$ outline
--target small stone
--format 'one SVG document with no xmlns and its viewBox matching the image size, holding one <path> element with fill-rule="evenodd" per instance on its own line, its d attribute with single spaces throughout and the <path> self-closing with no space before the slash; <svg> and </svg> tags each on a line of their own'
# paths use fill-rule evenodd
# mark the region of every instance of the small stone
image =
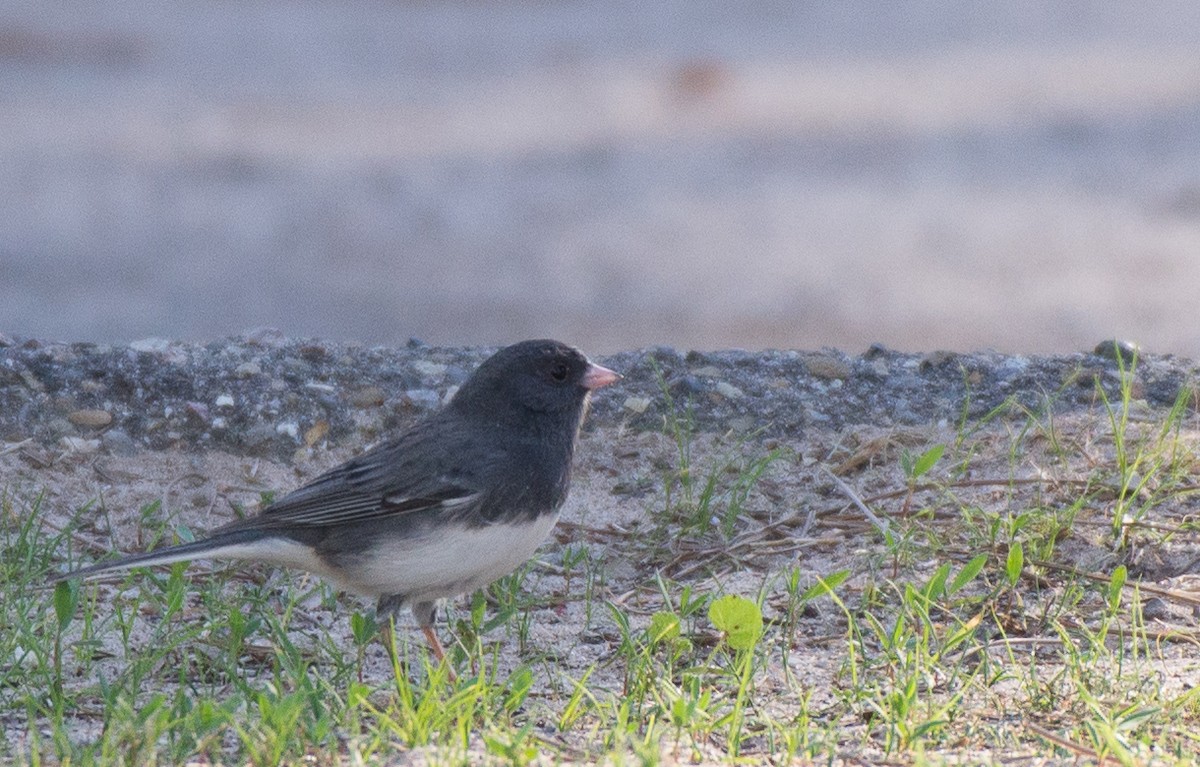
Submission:
<svg viewBox="0 0 1200 767">
<path fill-rule="evenodd" d="M 286 344 L 287 340 L 286 336 L 277 328 L 265 326 L 248 330 L 244 332 L 243 337 L 248 345 L 257 346 L 263 348 L 277 348 Z"/>
<path fill-rule="evenodd" d="M 298 439 L 299 435 L 299 425 L 294 422 L 283 422 L 276 425 L 275 430 L 276 434 L 285 435 L 293 439 Z"/>
<path fill-rule="evenodd" d="M 1104 378 L 1105 372 L 1102 368 L 1094 367 L 1083 367 L 1075 371 L 1067 370 L 1064 377 L 1064 384 L 1072 380 L 1078 388 L 1091 388 L 1095 386 L 1097 382 Z"/>
<path fill-rule="evenodd" d="M 745 397 L 745 393 L 739 388 L 725 381 L 717 382 L 716 389 L 717 393 L 729 399 L 741 399 Z"/>
<path fill-rule="evenodd" d="M 312 447 L 322 440 L 328 433 L 330 426 L 329 421 L 322 419 L 317 421 L 314 425 L 305 431 L 304 438 L 305 445 Z"/>
<path fill-rule="evenodd" d="M 692 370 L 692 375 L 711 378 L 717 378 L 724 374 L 722 370 L 716 366 L 706 365 Z"/>
<path fill-rule="evenodd" d="M 638 414 L 644 413 L 652 403 L 651 398 L 631 396 L 624 401 L 623 406 L 625 409 Z"/>
<path fill-rule="evenodd" d="M 244 432 L 242 439 L 243 443 L 248 447 L 253 448 L 260 448 L 269 443 L 274 439 L 275 433 L 274 429 L 269 425 L 265 423 L 259 423 Z"/>
<path fill-rule="evenodd" d="M 1142 617 L 1147 620 L 1151 620 L 1170 621 L 1175 619 L 1175 615 L 1166 601 L 1158 597 L 1153 597 L 1145 601 L 1142 607 Z"/>
<path fill-rule="evenodd" d="M 807 358 L 804 363 L 808 373 L 816 378 L 826 380 L 841 380 L 848 379 L 852 372 L 850 366 L 844 361 L 832 355 L 820 355 Z"/>
<path fill-rule="evenodd" d="M 188 401 L 185 405 L 184 412 L 187 418 L 206 424 L 210 419 L 210 415 L 207 407 L 204 403 Z"/>
<path fill-rule="evenodd" d="M 307 344 L 300 347 L 299 352 L 301 357 L 311 362 L 320 362 L 325 360 L 329 355 L 329 350 L 324 346 L 320 344 Z"/>
<path fill-rule="evenodd" d="M 66 417 L 73 425 L 81 427 L 94 428 L 101 428 L 107 426 L 112 423 L 113 417 L 109 412 L 97 409 L 81 409 L 71 413 Z"/>
<path fill-rule="evenodd" d="M 1020 356 L 1014 356 L 1005 358 L 999 367 L 998 371 L 1001 377 L 1012 377 L 1024 373 L 1028 368 L 1030 363 L 1027 358 Z"/>
<path fill-rule="evenodd" d="M 11 337 L 3 333 L 0 333 L 0 348 L 5 348 L 13 346 L 16 342 Z"/>
<path fill-rule="evenodd" d="M 669 388 L 672 394 L 676 396 L 683 396 L 703 393 L 707 387 L 698 377 L 691 375 L 685 375 L 670 381 Z"/>
<path fill-rule="evenodd" d="M 407 390 L 404 394 L 405 400 L 412 406 L 418 409 L 424 409 L 431 410 L 437 408 L 441 401 L 438 395 L 435 391 L 428 389 Z"/>
<path fill-rule="evenodd" d="M 99 439 L 85 439 L 80 437 L 66 436 L 59 439 L 59 444 L 66 452 L 82 454 L 95 452 L 99 450 L 101 443 Z"/>
<path fill-rule="evenodd" d="M 1132 342 L 1113 339 L 1103 341 L 1094 348 L 1093 354 L 1102 358 L 1114 361 L 1118 361 L 1127 366 L 1131 364 L 1136 356 L 1141 356 L 1141 351 L 1138 345 Z"/>
<path fill-rule="evenodd" d="M 412 363 L 412 368 L 417 372 L 424 377 L 439 379 L 446 373 L 447 365 L 424 360 L 418 360 Z"/>
<path fill-rule="evenodd" d="M 150 337 L 136 340 L 129 343 L 129 348 L 136 352 L 147 353 L 164 354 L 170 349 L 171 343 L 169 340 L 157 337 Z"/>
<path fill-rule="evenodd" d="M 112 429 L 104 434 L 101 438 L 101 442 L 105 450 L 112 455 L 125 456 L 131 456 L 137 452 L 137 447 L 135 443 L 128 433 L 120 429 Z"/>
<path fill-rule="evenodd" d="M 41 392 L 45 391 L 45 385 L 31 372 L 22 368 L 19 373 L 22 381 L 28 389 L 34 392 Z"/>
<path fill-rule="evenodd" d="M 220 394 L 215 400 L 213 405 L 217 408 L 232 408 L 236 405 L 235 400 L 231 394 Z"/>
<path fill-rule="evenodd" d="M 234 371 L 234 376 L 241 378 L 247 378 L 261 374 L 261 368 L 257 363 L 251 362 L 246 362 L 237 366 Z"/>
<path fill-rule="evenodd" d="M 955 359 L 958 355 L 954 352 L 943 350 L 939 350 L 928 353 L 921 358 L 919 365 L 919 370 L 924 371 L 942 368 Z"/>
<path fill-rule="evenodd" d="M 383 404 L 385 400 L 385 394 L 382 389 L 376 386 L 368 386 L 350 393 L 347 399 L 350 405 L 355 408 L 363 409 L 377 407 Z"/>
</svg>

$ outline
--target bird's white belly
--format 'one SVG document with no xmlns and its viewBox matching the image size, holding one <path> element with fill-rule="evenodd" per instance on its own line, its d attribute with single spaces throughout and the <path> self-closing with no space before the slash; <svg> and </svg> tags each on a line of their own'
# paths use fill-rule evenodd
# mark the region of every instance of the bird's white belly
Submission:
<svg viewBox="0 0 1200 767">
<path fill-rule="evenodd" d="M 534 520 L 517 524 L 501 523 L 473 528 L 462 527 L 429 531 L 424 536 L 383 541 L 372 548 L 340 580 L 348 590 L 374 596 L 404 594 L 409 602 L 430 601 L 476 590 L 515 570 L 530 558 L 552 529 L 559 517 L 556 513 L 543 515 Z"/>
</svg>

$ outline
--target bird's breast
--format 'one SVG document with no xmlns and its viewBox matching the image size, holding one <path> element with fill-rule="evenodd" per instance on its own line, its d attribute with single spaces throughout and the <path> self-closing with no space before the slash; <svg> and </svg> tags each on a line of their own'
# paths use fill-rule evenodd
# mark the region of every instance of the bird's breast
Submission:
<svg viewBox="0 0 1200 767">
<path fill-rule="evenodd" d="M 345 562 L 347 581 L 354 581 L 349 590 L 372 596 L 403 594 L 409 602 L 429 601 L 474 591 L 515 570 L 528 560 L 548 535 L 557 521 L 558 512 L 540 514 L 532 519 L 514 519 L 478 526 L 459 524 L 435 526 L 411 535 L 381 537 L 352 564 Z"/>
</svg>

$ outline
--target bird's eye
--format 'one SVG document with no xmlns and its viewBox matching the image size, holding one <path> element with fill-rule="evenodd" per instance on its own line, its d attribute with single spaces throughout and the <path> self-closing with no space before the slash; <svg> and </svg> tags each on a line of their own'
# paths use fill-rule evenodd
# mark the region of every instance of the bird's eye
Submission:
<svg viewBox="0 0 1200 767">
<path fill-rule="evenodd" d="M 555 381 L 560 382 L 566 381 L 569 373 L 569 368 L 565 363 L 559 362 L 552 367 L 550 371 L 550 375 Z"/>
</svg>

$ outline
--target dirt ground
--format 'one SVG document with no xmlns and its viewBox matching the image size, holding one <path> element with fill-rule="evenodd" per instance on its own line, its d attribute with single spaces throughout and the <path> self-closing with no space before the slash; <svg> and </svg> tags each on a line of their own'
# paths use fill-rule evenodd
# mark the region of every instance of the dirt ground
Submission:
<svg viewBox="0 0 1200 767">
<path fill-rule="evenodd" d="M 947 454 L 947 462 L 970 461 L 970 472 L 952 478 L 939 470 L 931 479 L 947 485 L 906 498 L 898 461 L 901 452 L 939 443 L 954 444 L 954 433 L 944 429 L 876 429 L 859 426 L 836 432 L 811 431 L 804 438 L 772 445 L 791 452 L 760 481 L 732 538 L 685 533 L 645 547 L 666 507 L 662 478 L 678 460 L 677 444 L 661 433 L 604 428 L 587 435 L 581 447 L 577 478 L 558 529 L 523 584 L 543 596 L 563 593 L 561 558 L 564 544 L 586 545 L 604 568 L 604 589 L 597 599 L 615 602 L 641 622 L 663 604 L 652 579 L 659 572 L 681 584 L 751 596 L 766 588 L 765 617 L 778 618 L 783 605 L 782 574 L 798 566 L 806 583 L 846 568 L 854 574 L 839 591 L 843 600 L 856 605 L 886 577 L 920 582 L 944 561 L 963 562 L 975 553 L 953 542 L 911 561 L 889 562 L 877 530 L 819 468 L 830 467 L 897 530 L 953 530 L 963 506 L 1005 517 L 1029 508 L 1070 506 L 1080 496 L 1078 484 L 1108 458 L 1101 415 L 1086 412 L 1058 419 L 1055 440 L 1078 448 L 1065 462 L 1045 436 L 1023 440 L 1012 423 L 994 424 Z M 7 451 L 0 459 L 0 473 L 12 491 L 47 494 L 43 506 L 51 529 L 73 526 L 72 556 L 97 557 L 114 546 L 127 550 L 139 548 L 139 509 L 161 500 L 158 516 L 199 531 L 230 519 L 232 504 L 252 505 L 264 490 L 286 491 L 348 456 L 347 450 L 319 451 L 295 466 L 221 453 L 143 452 L 133 456 L 67 455 L 32 449 Z M 1055 566 L 1104 576 L 1123 561 L 1142 589 L 1125 595 L 1142 606 L 1155 651 L 1145 664 L 1165 693 L 1183 693 L 1200 683 L 1196 615 L 1200 607 L 1200 539 L 1186 527 L 1199 508 L 1193 494 L 1182 493 L 1140 522 L 1139 547 L 1118 556 L 1106 539 L 1109 508 L 1086 505 L 1055 547 Z M 753 685 L 756 704 L 785 714 L 796 707 L 788 677 L 811 692 L 810 709 L 834 709 L 839 673 L 846 659 L 846 618 L 826 601 L 805 612 L 797 625 L 785 668 L 775 653 Z M 622 669 L 613 654 L 618 637 L 600 609 L 588 620 L 582 599 L 534 612 L 526 651 L 554 659 L 536 666 L 540 688 L 559 672 L 577 676 L 594 664 L 590 688 L 619 691 Z M 1038 721 L 1025 714 L 997 718 L 994 708 L 1004 689 L 963 704 L 963 737 L 925 756 L 952 761 L 1055 764 L 1053 745 L 1038 737 Z M 352 647 L 346 608 L 363 608 L 349 600 L 332 610 L 318 599 L 307 605 L 305 621 Z M 1046 568 L 1027 582 L 1030 604 L 1013 608 L 1012 620 L 1029 622 L 1032 643 L 1038 641 L 1036 592 L 1050 593 L 1067 580 L 1063 572 Z M 693 458 L 698 471 L 715 466 L 739 444 L 717 435 L 696 436 Z M 971 722 L 988 724 L 1023 745 L 997 753 L 966 736 Z M 366 673 L 381 679 L 392 673 L 382 649 L 371 646 Z M 502 668 L 515 668 L 522 660 L 515 640 L 499 637 Z M 882 752 L 855 746 L 840 755 L 850 764 L 886 759 Z M 1057 664 L 1056 654 L 1035 652 L 1017 662 L 1041 663 L 1049 675 Z M 867 725 L 850 719 L 843 724 L 849 742 Z M 1084 598 L 1080 620 L 1104 601 L 1095 595 Z M 104 514 L 94 506 L 71 523 L 78 509 L 97 498 Z M 116 644 L 107 665 L 122 663 Z M 203 564 L 192 567 L 193 578 L 209 569 Z M 81 736 L 90 727 L 87 717 L 80 720 Z M 1020 459 L 1014 464 L 1013 445 L 1020 443 Z M 1190 429 L 1184 436 L 1194 445 L 1198 438 Z M 1175 530 L 1163 538 L 1153 530 Z M 267 575 L 251 568 L 249 578 Z M 462 599 L 451 610 L 466 609 Z"/>
</svg>

